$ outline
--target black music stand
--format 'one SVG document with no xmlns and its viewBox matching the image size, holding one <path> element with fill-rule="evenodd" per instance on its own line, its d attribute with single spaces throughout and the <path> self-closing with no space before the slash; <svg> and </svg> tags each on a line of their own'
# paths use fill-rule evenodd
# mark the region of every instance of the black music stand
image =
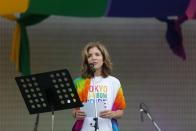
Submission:
<svg viewBox="0 0 196 131">
<path fill-rule="evenodd" d="M 36 126 L 38 125 L 39 113 L 50 112 L 52 112 L 52 131 L 53 131 L 54 123 L 54 111 L 68 109 L 79 107 L 83 106 L 82 105 L 74 85 L 70 74 L 68 70 L 66 69 L 62 69 L 64 70 L 60 70 L 49 72 L 48 72 L 26 76 L 15 77 L 15 79 L 17 83 L 24 100 L 30 114 L 38 114 L 35 127 Z M 37 130 L 34 127 L 34 131 Z"/>
</svg>

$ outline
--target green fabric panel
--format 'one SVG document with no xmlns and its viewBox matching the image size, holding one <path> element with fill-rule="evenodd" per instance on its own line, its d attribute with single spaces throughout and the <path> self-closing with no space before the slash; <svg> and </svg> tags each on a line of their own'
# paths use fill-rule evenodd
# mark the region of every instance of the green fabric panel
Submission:
<svg viewBox="0 0 196 131">
<path fill-rule="evenodd" d="M 25 14 L 21 14 L 20 19 L 18 21 L 22 23 L 26 26 L 34 25 L 41 22 L 50 16 L 48 15 L 41 15 L 33 14 L 23 13 Z"/>
<path fill-rule="evenodd" d="M 20 46 L 20 72 L 24 75 L 29 75 L 31 73 L 30 66 L 30 59 L 29 44 L 28 37 L 26 27 L 23 23 L 20 23 L 21 29 L 21 39 L 20 43 L 21 41 Z"/>
<path fill-rule="evenodd" d="M 20 25 L 21 30 L 21 34 L 20 49 L 19 64 L 20 72 L 24 75 L 29 75 L 31 73 L 30 60 L 30 54 L 29 43 L 27 31 L 27 26 L 34 25 L 38 23 L 39 23 L 50 16 L 46 15 L 42 15 L 28 14 L 22 14 L 17 20 Z"/>
<path fill-rule="evenodd" d="M 30 5 L 28 11 L 27 9 L 27 13 L 37 14 L 54 15 L 73 16 L 90 17 L 94 17 L 103 16 L 105 13 L 107 7 L 108 1 L 109 0 L 30 0 Z"/>
</svg>

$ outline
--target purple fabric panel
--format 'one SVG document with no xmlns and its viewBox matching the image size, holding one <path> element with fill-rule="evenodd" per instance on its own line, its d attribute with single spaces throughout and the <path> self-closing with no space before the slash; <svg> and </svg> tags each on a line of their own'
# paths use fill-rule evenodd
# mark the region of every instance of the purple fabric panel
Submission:
<svg viewBox="0 0 196 131">
<path fill-rule="evenodd" d="M 196 0 L 190 0 L 189 6 L 188 7 L 186 11 L 186 16 L 187 14 L 188 19 L 196 19 Z"/>
<path fill-rule="evenodd" d="M 165 22 L 166 22 L 167 26 L 166 37 L 166 39 L 170 48 L 174 54 L 178 56 L 184 60 L 186 60 L 186 56 L 185 51 L 183 45 L 183 39 L 182 34 L 181 27 L 180 25 L 187 19 L 186 15 L 185 15 L 181 17 L 177 20 L 171 20 L 167 18 L 159 18 L 160 21 Z"/>
<path fill-rule="evenodd" d="M 170 20 L 172 21 L 168 21 L 167 26 L 166 38 L 168 42 L 170 48 L 174 54 L 178 56 L 184 60 L 186 59 L 186 56 L 183 45 L 183 40 L 181 28 L 180 24 L 179 24 L 174 20 Z"/>
<path fill-rule="evenodd" d="M 184 14 L 186 10 L 189 3 L 189 0 L 149 0 L 112 0 L 111 6 L 107 16 L 114 17 L 155 17 L 174 16 L 180 16 Z"/>
</svg>

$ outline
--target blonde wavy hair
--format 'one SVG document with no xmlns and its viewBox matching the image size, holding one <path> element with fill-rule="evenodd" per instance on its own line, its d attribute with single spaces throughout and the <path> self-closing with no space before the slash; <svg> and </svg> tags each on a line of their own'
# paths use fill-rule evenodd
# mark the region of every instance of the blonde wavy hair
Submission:
<svg viewBox="0 0 196 131">
<path fill-rule="evenodd" d="M 92 76 L 92 72 L 91 74 L 90 69 L 88 61 L 88 53 L 91 48 L 96 47 L 99 49 L 103 57 L 102 73 L 102 76 L 105 77 L 106 77 L 111 74 L 112 70 L 112 64 L 108 51 L 104 45 L 102 45 L 104 44 L 98 41 L 94 41 L 96 42 L 88 42 L 85 47 L 84 47 L 82 51 L 82 55 L 81 76 L 85 78 L 91 78 Z"/>
</svg>

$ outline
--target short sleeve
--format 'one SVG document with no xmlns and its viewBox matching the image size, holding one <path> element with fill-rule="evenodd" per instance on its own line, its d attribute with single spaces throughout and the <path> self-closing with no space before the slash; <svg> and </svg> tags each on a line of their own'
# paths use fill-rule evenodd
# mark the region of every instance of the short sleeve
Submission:
<svg viewBox="0 0 196 131">
<path fill-rule="evenodd" d="M 124 110 L 126 107 L 125 97 L 124 96 L 122 86 L 120 86 L 117 92 L 114 103 L 112 109 L 113 111 L 118 110 Z"/>
</svg>

